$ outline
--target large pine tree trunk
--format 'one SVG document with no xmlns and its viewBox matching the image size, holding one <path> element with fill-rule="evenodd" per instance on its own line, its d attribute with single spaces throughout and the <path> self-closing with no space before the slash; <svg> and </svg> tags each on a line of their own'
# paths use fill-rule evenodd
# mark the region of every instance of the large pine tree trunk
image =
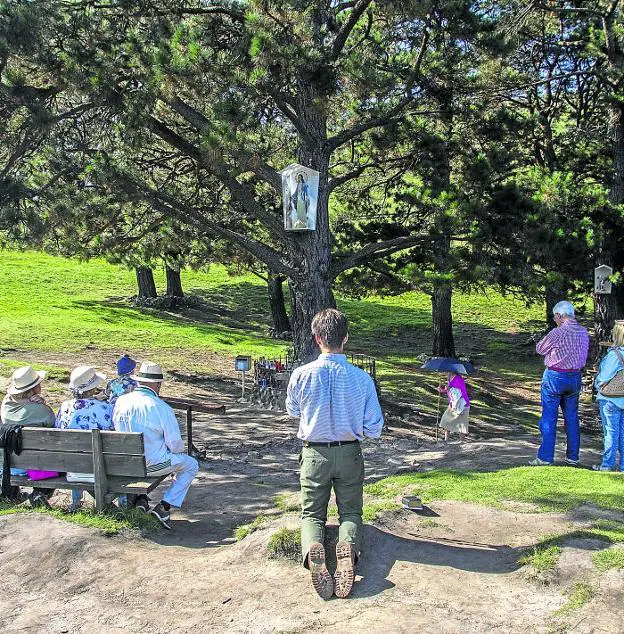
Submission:
<svg viewBox="0 0 624 634">
<path fill-rule="evenodd" d="M 594 358 L 598 359 L 601 355 L 601 350 L 599 346 L 601 341 L 609 341 L 611 337 L 611 331 L 615 322 L 616 314 L 615 297 L 611 294 L 595 294 L 594 309 L 595 337 L 595 343 Z"/>
<path fill-rule="evenodd" d="M 289 279 L 291 294 L 291 324 L 293 332 L 293 342 L 298 358 L 305 363 L 314 359 L 320 354 L 311 332 L 311 323 L 315 314 L 324 308 L 336 308 L 332 288 L 333 280 L 331 270 L 332 259 L 328 204 L 329 195 L 328 188 L 329 152 L 325 145 L 327 137 L 327 119 L 322 92 L 307 75 L 297 81 L 297 112 L 308 135 L 300 136 L 297 157 L 299 163 L 319 172 L 319 188 L 317 202 L 316 231 L 291 232 L 289 243 L 292 260 L 297 263 L 298 273 Z"/>
<path fill-rule="evenodd" d="M 553 317 L 553 309 L 556 304 L 559 300 L 559 296 L 557 292 L 553 289 L 551 285 L 547 284 L 545 288 L 545 325 L 547 330 L 549 331 L 556 327 Z"/>
<path fill-rule="evenodd" d="M 609 110 L 609 135 L 613 145 L 613 176 L 609 196 L 610 202 L 614 205 L 622 205 L 624 201 L 624 105 L 611 94 L 611 102 Z M 623 294 L 620 288 L 614 288 L 611 295 L 594 294 L 594 304 L 595 330 L 596 344 L 608 338 L 615 321 L 617 308 L 621 310 L 623 306 L 616 306 L 616 297 Z M 603 28 L 609 65 L 615 73 L 620 74 L 622 70 L 623 54 L 620 43 L 620 37 L 615 28 L 616 13 L 612 12 L 609 17 L 603 18 Z M 602 244 L 598 254 L 599 264 L 612 264 L 611 259 L 605 247 L 609 245 Z"/>
<path fill-rule="evenodd" d="M 267 286 L 270 306 L 275 333 L 278 334 L 291 330 L 291 326 L 289 318 L 286 311 L 284 298 L 283 287 L 284 277 L 280 275 L 275 275 L 269 271 L 267 282 Z"/>
<path fill-rule="evenodd" d="M 136 273 L 138 288 L 138 296 L 144 298 L 156 298 L 157 296 L 156 288 L 152 270 L 148 267 L 140 266 L 136 268 Z"/>
<path fill-rule="evenodd" d="M 613 143 L 613 176 L 609 196 L 610 202 L 614 205 L 622 205 L 624 201 L 624 107 L 619 104 L 613 104 L 610 109 L 610 132 Z M 608 340 L 617 315 L 617 308 L 623 308 L 616 306 L 616 297 L 621 294 L 621 289 L 614 286 L 611 294 L 594 294 L 594 320 L 596 355 L 600 356 L 599 342 Z M 598 264 L 611 264 L 607 248 L 600 248 Z"/>
<path fill-rule="evenodd" d="M 331 282 L 313 270 L 306 279 L 291 279 L 290 283 L 292 311 L 291 316 L 291 321 L 293 328 L 293 343 L 299 360 L 306 363 L 315 359 L 320 352 L 311 333 L 311 326 L 312 320 L 316 313 L 326 308 L 335 308 L 336 305 L 331 287 Z"/>
<path fill-rule="evenodd" d="M 454 357 L 455 353 L 452 320 L 451 306 L 452 302 L 452 287 L 449 285 L 440 285 L 435 287 L 431 297 L 432 307 L 432 352 L 433 356 Z"/>
<path fill-rule="evenodd" d="M 183 289 L 182 288 L 180 271 L 166 265 L 166 294 L 171 296 L 180 298 L 184 297 Z"/>
<path fill-rule="evenodd" d="M 443 211 L 436 219 L 436 228 L 439 234 L 433 245 L 433 252 L 436 270 L 440 275 L 440 279 L 434 282 L 431 299 L 432 303 L 432 356 L 455 357 L 455 352 L 451 307 L 452 303 L 452 284 L 449 278 L 452 274 L 451 239 L 453 228 L 451 218 Z M 451 191 L 451 163 L 448 142 L 440 146 L 440 161 L 436 168 L 432 183 L 433 189 L 437 194 Z M 450 107 L 444 119 L 449 137 L 452 129 L 452 117 Z"/>
</svg>

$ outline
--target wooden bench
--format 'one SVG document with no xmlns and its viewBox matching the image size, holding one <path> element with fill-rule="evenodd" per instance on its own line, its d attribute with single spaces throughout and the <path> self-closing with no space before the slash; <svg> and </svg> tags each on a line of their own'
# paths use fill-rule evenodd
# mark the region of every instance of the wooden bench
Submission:
<svg viewBox="0 0 624 634">
<path fill-rule="evenodd" d="M 93 473 L 95 482 L 68 482 L 64 475 L 54 478 L 33 481 L 26 476 L 11 476 L 11 485 L 56 489 L 84 489 L 94 494 L 96 510 L 102 510 L 111 503 L 115 494 L 146 495 L 156 487 L 168 474 L 155 476 L 148 475 L 145 459 L 143 433 L 90 430 L 64 430 L 25 427 L 22 431 L 23 449 L 20 455 L 11 454 L 11 467 L 15 468 L 62 472 Z"/>
</svg>

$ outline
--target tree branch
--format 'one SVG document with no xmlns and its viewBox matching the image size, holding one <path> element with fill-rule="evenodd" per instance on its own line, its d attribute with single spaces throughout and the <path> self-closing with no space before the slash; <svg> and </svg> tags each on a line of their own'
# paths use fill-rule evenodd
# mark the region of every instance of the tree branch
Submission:
<svg viewBox="0 0 624 634">
<path fill-rule="evenodd" d="M 373 1 L 371 0 L 358 0 L 354 5 L 347 19 L 339 31 L 333 43 L 329 58 L 331 60 L 337 60 L 343 49 L 349 36 L 357 24 L 360 18 Z"/>
<path fill-rule="evenodd" d="M 227 187 L 231 194 L 245 209 L 274 233 L 276 237 L 285 239 L 285 233 L 281 220 L 264 209 L 257 201 L 254 196 L 254 191 L 246 185 L 241 183 L 232 175 L 228 166 L 212 157 L 208 156 L 197 147 L 173 131 L 161 121 L 152 116 L 147 116 L 147 124 L 151 131 L 164 141 L 195 160 L 199 166 L 205 169 Z"/>
<path fill-rule="evenodd" d="M 365 263 L 373 259 L 384 257 L 413 246 L 431 241 L 431 236 L 418 234 L 420 235 L 403 236 L 380 242 L 367 245 L 355 253 L 341 258 L 336 258 L 332 267 L 332 277 L 337 277 L 340 273 Z"/>
<path fill-rule="evenodd" d="M 244 150 L 239 149 L 232 152 L 242 165 L 262 179 L 268 182 L 277 192 L 281 194 L 281 176 L 273 167 L 262 161 L 258 156 Z M 169 99 L 160 98 L 179 115 L 192 125 L 201 133 L 212 130 L 213 126 L 207 117 L 206 117 L 199 111 L 191 106 L 179 97 L 177 96 Z"/>
<path fill-rule="evenodd" d="M 412 92 L 413 86 L 420 72 L 426 49 L 430 38 L 429 25 L 430 16 L 428 16 L 424 30 L 419 51 L 413 68 L 410 72 L 405 85 L 406 95 L 393 107 L 386 113 L 373 118 L 360 124 L 351 127 L 340 132 L 328 139 L 325 143 L 326 148 L 331 152 L 350 140 L 371 129 L 378 127 L 382 127 L 401 120 L 396 118 L 414 99 Z"/>
<path fill-rule="evenodd" d="M 287 265 L 282 259 L 281 254 L 269 246 L 234 230 L 223 226 L 201 213 L 196 209 L 181 202 L 166 193 L 157 191 L 124 174 L 118 174 L 119 179 L 135 191 L 141 198 L 155 209 L 168 216 L 177 218 L 183 222 L 192 224 L 204 231 L 221 237 L 237 244 L 275 271 L 287 276 L 292 276 L 294 272 L 293 268 Z"/>
<path fill-rule="evenodd" d="M 378 163 L 368 163 L 357 167 L 350 171 L 330 179 L 327 185 L 328 194 L 330 194 L 338 187 L 349 181 L 359 177 L 366 169 L 378 166 Z"/>
<path fill-rule="evenodd" d="M 311 136 L 307 128 L 295 110 L 281 92 L 271 89 L 267 89 L 267 94 L 272 98 L 276 105 L 282 113 L 292 124 L 299 134 L 305 141 L 309 145 L 313 145 L 315 142 L 314 138 Z"/>
</svg>

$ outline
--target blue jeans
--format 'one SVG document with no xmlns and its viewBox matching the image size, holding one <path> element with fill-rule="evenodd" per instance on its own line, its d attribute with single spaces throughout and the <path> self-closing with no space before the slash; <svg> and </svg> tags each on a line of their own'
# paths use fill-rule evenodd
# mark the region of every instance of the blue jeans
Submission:
<svg viewBox="0 0 624 634">
<path fill-rule="evenodd" d="M 620 408 L 612 402 L 608 400 L 598 399 L 603 427 L 604 441 L 604 449 L 601 467 L 612 469 L 616 468 L 616 460 L 618 449 L 620 456 L 620 470 L 624 471 L 624 409 Z"/>
<path fill-rule="evenodd" d="M 537 454 L 539 459 L 552 463 L 554 459 L 554 454 L 558 413 L 560 406 L 564 419 L 564 427 L 567 437 L 567 447 L 566 456 L 569 460 L 578 461 L 579 457 L 580 437 L 580 428 L 578 414 L 578 405 L 581 388 L 581 372 L 562 372 L 546 368 L 543 375 L 541 387 L 541 395 L 542 415 L 540 419 L 539 426 L 542 437 L 542 442 Z"/>
</svg>

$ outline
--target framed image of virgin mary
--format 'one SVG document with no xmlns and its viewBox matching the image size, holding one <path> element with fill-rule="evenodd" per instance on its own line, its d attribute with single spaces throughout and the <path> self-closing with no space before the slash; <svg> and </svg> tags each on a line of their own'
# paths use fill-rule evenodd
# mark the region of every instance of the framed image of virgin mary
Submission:
<svg viewBox="0 0 624 634">
<path fill-rule="evenodd" d="M 307 231 L 316 229 L 316 221 L 319 178 L 319 172 L 297 164 L 292 164 L 281 172 L 282 180 L 283 207 L 284 215 L 284 229 L 290 231 Z"/>
</svg>

